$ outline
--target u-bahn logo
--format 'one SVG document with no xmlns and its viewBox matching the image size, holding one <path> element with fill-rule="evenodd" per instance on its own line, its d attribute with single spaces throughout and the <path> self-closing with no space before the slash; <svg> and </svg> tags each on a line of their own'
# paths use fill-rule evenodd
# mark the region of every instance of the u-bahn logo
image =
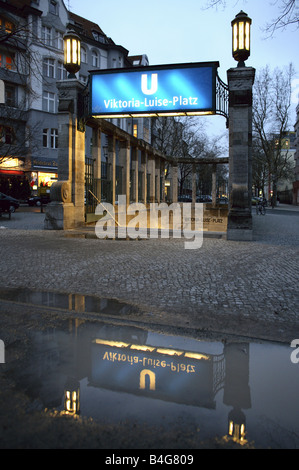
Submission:
<svg viewBox="0 0 299 470">
<path fill-rule="evenodd" d="M 152 75 L 151 73 L 151 81 L 150 88 L 148 88 L 148 75 L 146 74 L 142 74 L 141 77 L 141 88 L 142 92 L 146 95 L 151 95 L 157 92 L 158 88 L 158 75 L 157 73 L 153 73 Z"/>
</svg>

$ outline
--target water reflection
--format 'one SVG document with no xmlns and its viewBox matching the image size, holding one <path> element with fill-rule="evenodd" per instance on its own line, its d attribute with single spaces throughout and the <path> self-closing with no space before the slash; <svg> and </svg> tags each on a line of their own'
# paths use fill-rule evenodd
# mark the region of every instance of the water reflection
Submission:
<svg viewBox="0 0 299 470">
<path fill-rule="evenodd" d="M 298 365 L 291 364 L 289 347 L 269 343 L 210 341 L 163 335 L 132 326 L 119 326 L 97 321 L 86 321 L 78 318 L 61 321 L 56 329 L 32 334 L 32 348 L 25 364 L 18 364 L 13 372 L 18 384 L 30 398 L 42 408 L 53 409 L 68 415 L 89 417 L 107 424 L 123 422 L 129 419 L 171 429 L 176 424 L 185 431 L 200 429 L 200 440 L 218 437 L 244 444 L 254 442 L 255 447 L 266 447 L 299 448 L 298 404 L 299 374 Z M 89 296 L 25 290 L 0 289 L 0 298 L 5 300 L 43 306 L 54 309 L 81 312 L 92 312 L 115 317 L 128 315 L 134 310 L 131 306 L 115 301 Z"/>
<path fill-rule="evenodd" d="M 0 289 L 0 299 L 16 302 L 41 306 L 44 306 L 57 309 L 80 312 L 82 313 L 87 312 L 99 313 L 113 315 L 127 315 L 138 310 L 128 304 L 113 300 L 90 295 L 72 294 L 68 294 L 53 292 L 32 290 L 25 288 L 13 289 L 15 288 L 8 288 L 6 289 Z"/>
<path fill-rule="evenodd" d="M 256 446 L 299 447 L 298 423 L 295 416 L 298 409 L 296 396 L 299 384 L 298 372 L 290 362 L 288 347 L 241 342 L 209 342 L 152 333 L 136 327 L 122 327 L 96 322 L 87 322 L 76 319 L 68 321 L 64 328 L 33 334 L 33 350 L 27 362 L 28 366 L 17 373 L 19 384 L 32 399 L 39 400 L 44 408 L 52 408 L 74 416 L 79 414 L 106 422 L 119 422 L 132 417 L 140 422 L 153 423 L 163 426 L 172 426 L 174 422 L 180 422 L 183 415 L 186 426 L 198 423 L 201 440 L 217 436 L 235 441 L 241 444 L 254 441 Z M 291 385 L 281 390 L 280 386 L 282 381 Z"/>
</svg>

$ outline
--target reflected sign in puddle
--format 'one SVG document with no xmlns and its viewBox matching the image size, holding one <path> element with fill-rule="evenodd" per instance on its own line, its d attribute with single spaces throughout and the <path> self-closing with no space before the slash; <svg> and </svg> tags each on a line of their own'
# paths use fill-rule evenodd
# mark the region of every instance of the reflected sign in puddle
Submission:
<svg viewBox="0 0 299 470">
<path fill-rule="evenodd" d="M 268 343 L 228 341 L 213 342 L 159 334 L 135 327 L 110 325 L 106 323 L 69 320 L 66 328 L 33 334 L 31 355 L 26 362 L 29 366 L 15 374 L 19 386 L 34 400 L 38 400 L 44 408 L 54 409 L 66 414 L 90 417 L 107 425 L 128 421 L 157 426 L 161 429 L 179 425 L 183 432 L 191 432 L 201 442 L 218 437 L 244 444 L 249 443 L 255 447 L 299 448 L 298 396 L 299 384 L 299 364 L 293 364 L 290 359 L 291 347 Z"/>
</svg>

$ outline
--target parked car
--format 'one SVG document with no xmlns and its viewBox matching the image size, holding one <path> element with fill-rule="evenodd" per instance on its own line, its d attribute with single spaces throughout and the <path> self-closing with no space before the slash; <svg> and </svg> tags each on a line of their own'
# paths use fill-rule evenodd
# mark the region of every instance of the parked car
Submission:
<svg viewBox="0 0 299 470">
<path fill-rule="evenodd" d="M 197 196 L 196 198 L 196 202 L 204 203 L 208 203 L 212 202 L 212 197 L 209 195 L 200 195 L 202 196 Z"/>
<path fill-rule="evenodd" d="M 15 211 L 20 205 L 19 201 L 16 199 L 10 196 L 0 193 L 0 213 L 5 212 L 15 212 Z"/>
<path fill-rule="evenodd" d="M 40 206 L 46 204 L 48 204 L 50 201 L 50 196 L 48 195 L 43 195 L 41 196 L 34 196 L 28 199 L 28 202 L 29 206 Z"/>
<path fill-rule="evenodd" d="M 220 204 L 228 204 L 228 198 L 223 196 L 224 197 L 217 198 L 217 203 Z"/>
<path fill-rule="evenodd" d="M 182 195 L 178 196 L 178 202 L 192 202 L 192 196 L 186 195 Z"/>
</svg>

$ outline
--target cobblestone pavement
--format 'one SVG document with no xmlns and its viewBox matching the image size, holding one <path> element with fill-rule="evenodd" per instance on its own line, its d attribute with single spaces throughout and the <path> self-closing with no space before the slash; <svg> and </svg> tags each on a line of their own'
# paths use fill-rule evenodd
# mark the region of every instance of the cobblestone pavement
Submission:
<svg viewBox="0 0 299 470">
<path fill-rule="evenodd" d="M 288 342 L 299 337 L 299 264 L 299 212 L 297 208 L 280 207 L 274 210 L 269 209 L 266 216 L 256 216 L 253 211 L 254 242 L 235 242 L 214 238 L 204 238 L 203 247 L 197 250 L 185 250 L 183 240 L 101 240 L 94 238 L 85 238 L 83 233 L 42 230 L 44 215 L 39 212 L 16 212 L 10 220 L 0 219 L 1 264 L 0 287 L 25 287 L 33 289 L 69 293 L 90 294 L 126 302 L 138 307 L 141 313 L 125 320 L 137 321 L 168 327 L 242 335 Z M 1 309 L 6 308 L 5 302 L 0 302 Z"/>
</svg>

